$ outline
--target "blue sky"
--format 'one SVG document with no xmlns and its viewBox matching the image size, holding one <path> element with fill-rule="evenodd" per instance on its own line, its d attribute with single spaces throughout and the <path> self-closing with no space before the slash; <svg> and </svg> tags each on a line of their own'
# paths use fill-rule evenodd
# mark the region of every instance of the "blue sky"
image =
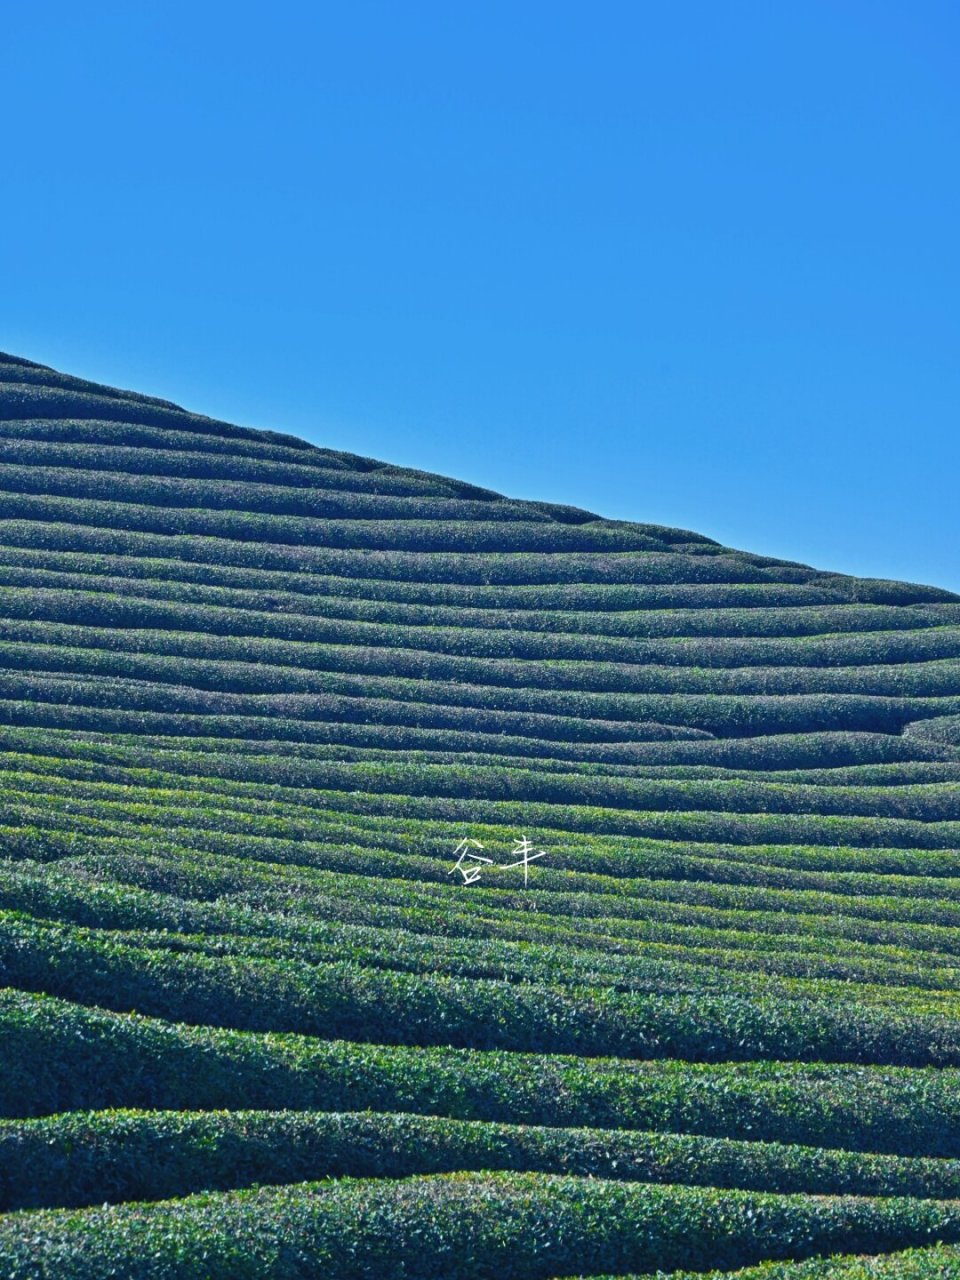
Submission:
<svg viewBox="0 0 960 1280">
<path fill-rule="evenodd" d="M 0 48 L 0 97 L 6 137 L 0 180 L 1 348 L 102 381 L 163 395 L 212 415 L 463 478 L 515 495 L 575 503 L 610 516 L 690 527 L 731 545 L 849 572 L 960 586 L 960 76 L 960 10 L 950 3 L 820 3 L 431 3 L 56 3 L 6 6 Z"/>
</svg>

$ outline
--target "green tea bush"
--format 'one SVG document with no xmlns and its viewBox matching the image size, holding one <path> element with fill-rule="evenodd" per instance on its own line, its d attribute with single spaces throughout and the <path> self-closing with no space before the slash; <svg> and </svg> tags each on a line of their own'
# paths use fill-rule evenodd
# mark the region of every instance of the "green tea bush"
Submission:
<svg viewBox="0 0 960 1280">
<path fill-rule="evenodd" d="M 158 1112 L 110 1111 L 66 1114 L 37 1120 L 0 1122 L 0 1208 L 75 1207 L 96 1203 L 166 1199 L 204 1190 L 228 1190 L 256 1184 L 283 1184 L 327 1177 L 394 1177 L 464 1170 L 566 1173 L 626 1181 L 697 1185 L 771 1192 L 956 1198 L 960 1184 L 960 1162 L 892 1156 L 678 1134 L 512 1125 L 385 1112 Z"/>
<path fill-rule="evenodd" d="M 0 419 L 92 419 L 166 427 L 207 435 L 267 442 L 274 441 L 306 451 L 311 447 L 296 437 L 273 432 L 262 432 L 235 426 L 190 413 L 169 402 L 126 392 L 118 392 L 89 384 L 87 388 L 73 384 L 66 388 L 50 384 L 48 371 L 43 369 L 32 386 L 28 381 L 0 382 Z"/>
<path fill-rule="evenodd" d="M 116 1014 L 26 992 L 0 992 L 0 1115 L 17 1119 L 68 1111 L 124 1107 L 185 1110 L 258 1109 L 401 1111 L 525 1124 L 643 1129 L 927 1157 L 960 1158 L 960 1074 L 953 1068 L 932 1069 L 767 1062 L 693 1064 L 669 1060 L 649 1062 L 422 1046 L 376 1046 L 300 1036 L 183 1026 L 141 1015 Z"/>
<path fill-rule="evenodd" d="M 323 473 L 313 471 L 308 489 L 250 479 L 184 477 L 183 471 L 165 475 L 145 473 L 134 464 L 132 472 L 82 468 L 77 466 L 19 466 L 6 462 L 0 469 L 0 492 L 99 500 L 149 507 L 214 510 L 227 512 L 289 515 L 323 519 L 402 520 L 432 520 L 455 523 L 466 520 L 501 521 L 552 524 L 548 516 L 535 506 L 506 500 L 486 501 L 419 494 L 396 494 L 337 489 L 336 484 L 322 485 Z M 659 541 L 647 539 L 645 544 L 661 548 Z"/>
<path fill-rule="evenodd" d="M 915 999 L 914 1010 L 902 998 L 895 1009 L 828 1001 L 819 986 L 787 996 L 698 991 L 668 975 L 639 980 L 635 991 L 496 980 L 470 971 L 452 976 L 372 968 L 350 961 L 309 964 L 226 952 L 210 955 L 134 946 L 82 930 L 8 921 L 0 945 L 0 973 L 5 981 L 22 989 L 63 996 L 92 1006 L 139 1012 L 184 1022 L 257 1030 L 293 1031 L 375 1043 L 437 1044 L 467 1047 L 709 1061 L 757 1058 L 912 1065 L 960 1065 L 960 1033 L 934 1000 Z"/>
<path fill-rule="evenodd" d="M 46 422 L 47 432 L 27 431 L 25 422 L 12 431 L 8 423 L 0 424 L 4 461 L 23 470 L 28 466 L 49 472 L 70 469 L 82 473 L 130 474 L 147 477 L 174 477 L 181 480 L 219 480 L 298 489 L 326 489 L 367 494 L 453 498 L 458 496 L 458 483 L 402 469 L 386 467 L 367 472 L 348 469 L 341 460 L 309 452 L 252 444 L 229 448 L 219 438 L 200 440 L 187 434 L 153 428 L 131 428 L 126 436 L 116 424 L 89 422 L 69 433 L 52 431 Z M 533 503 L 513 503 L 488 494 L 486 504 L 495 520 L 498 506 L 528 510 L 535 519 Z M 477 502 L 479 494 L 469 496 Z"/>
<path fill-rule="evenodd" d="M 766 1258 L 800 1258 L 845 1247 L 862 1250 L 869 1243 L 890 1249 L 960 1237 L 960 1213 L 955 1202 L 906 1199 L 817 1198 L 633 1184 L 538 1174 L 454 1174 L 394 1181 L 350 1180 L 206 1195 L 151 1205 L 13 1215 L 0 1224 L 0 1260 L 12 1280 L 29 1277 L 116 1276 L 118 1267 L 131 1279 L 176 1273 L 186 1277 L 296 1277 L 333 1272 L 341 1277 L 429 1278 L 535 1280 L 569 1272 L 588 1257 L 595 1268 L 618 1271 L 667 1267 L 740 1266 Z"/>
<path fill-rule="evenodd" d="M 880 1255 L 835 1256 L 815 1258 L 800 1262 L 767 1262 L 729 1272 L 671 1272 L 657 1271 L 655 1280 L 894 1280 L 956 1280 L 960 1275 L 960 1249 L 950 1245 L 938 1245 Z M 644 1276 L 592 1277 L 589 1280 L 654 1280 L 653 1275 Z"/>
</svg>

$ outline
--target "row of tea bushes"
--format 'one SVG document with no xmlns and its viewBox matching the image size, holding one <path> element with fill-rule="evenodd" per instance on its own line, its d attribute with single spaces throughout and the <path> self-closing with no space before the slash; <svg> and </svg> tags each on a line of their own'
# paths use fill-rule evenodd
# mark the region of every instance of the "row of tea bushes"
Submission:
<svg viewBox="0 0 960 1280">
<path fill-rule="evenodd" d="M 412 1112 L 458 1118 L 553 1126 L 644 1129 L 924 1157 L 960 1158 L 960 1092 L 957 1071 L 844 1064 L 761 1062 L 694 1064 L 674 1060 L 638 1061 L 436 1046 L 372 1045 L 284 1034 L 184 1026 L 138 1014 L 120 1014 L 10 989 L 0 994 L 0 1115 L 20 1119 L 66 1111 L 124 1107 L 187 1110 L 231 1109 Z"/>
<path fill-rule="evenodd" d="M 668 1187 L 543 1174 L 459 1173 L 394 1180 L 349 1179 L 192 1196 L 181 1200 L 70 1211 L 37 1211 L 26 1220 L 15 1214 L 0 1222 L 0 1263 L 10 1280 L 70 1280 L 123 1275 L 131 1280 L 175 1274 L 187 1280 L 289 1279 L 329 1273 L 348 1280 L 377 1276 L 389 1280 L 538 1280 L 569 1273 L 587 1256 L 599 1270 L 625 1271 L 669 1267 L 738 1266 L 777 1257 L 801 1258 L 838 1249 L 897 1248 L 960 1238 L 960 1209 L 955 1201 L 787 1196 L 686 1187 Z"/>
<path fill-rule="evenodd" d="M 5 545 L 0 546 L 0 566 L 24 566 L 44 575 L 49 584 L 94 590 L 112 583 L 121 594 L 147 592 L 169 599 L 193 598 L 192 590 L 210 591 L 197 599 L 229 604 L 228 592 L 239 592 L 237 607 L 271 607 L 296 600 L 304 610 L 363 611 L 376 608 L 456 611 L 446 624 L 455 626 L 461 614 L 469 625 L 491 625 L 480 620 L 505 612 L 507 625 L 547 631 L 583 631 L 640 638 L 661 636 L 744 637 L 816 636 L 847 632 L 913 631 L 958 624 L 960 605 L 922 590 L 912 605 L 902 584 L 868 583 L 834 575 L 821 575 L 809 582 L 715 583 L 660 582 L 504 583 L 415 580 L 391 574 L 377 576 L 270 570 L 194 556 L 185 560 L 169 555 L 173 548 L 135 534 L 126 535 L 129 553 L 104 552 L 94 556 L 61 544 L 70 526 L 0 522 Z M 889 602 L 861 600 L 863 596 L 890 596 Z M 440 623 L 442 619 L 426 616 L 424 625 Z M 80 582 L 57 582 L 73 573 Z M 196 552 L 203 553 L 205 540 L 199 540 Z"/>
<path fill-rule="evenodd" d="M 542 1127 L 381 1112 L 152 1112 L 117 1110 L 71 1113 L 25 1121 L 0 1121 L 0 1209 L 72 1207 L 109 1202 L 159 1200 L 188 1194 L 199 1183 L 211 1190 L 229 1190 L 257 1184 L 283 1184 L 330 1177 L 392 1177 L 471 1170 L 562 1173 L 610 1179 L 786 1193 L 957 1198 L 960 1191 L 960 1161 L 877 1155 L 775 1143 L 626 1130 Z"/>
</svg>

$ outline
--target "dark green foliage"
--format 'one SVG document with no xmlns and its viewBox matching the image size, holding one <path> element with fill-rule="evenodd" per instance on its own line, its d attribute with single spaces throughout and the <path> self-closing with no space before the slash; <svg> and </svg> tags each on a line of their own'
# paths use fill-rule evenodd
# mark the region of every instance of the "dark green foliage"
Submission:
<svg viewBox="0 0 960 1280">
<path fill-rule="evenodd" d="M 46 549 L 58 538 L 54 527 L 44 526 L 37 546 L 28 525 L 6 525 L 7 545 L 0 548 L 0 565 L 21 566 L 44 575 L 48 585 L 107 591 L 113 576 L 122 593 L 156 595 L 162 598 L 185 598 L 260 608 L 264 598 L 327 614 L 402 619 L 456 626 L 463 619 L 471 626 L 643 637 L 692 636 L 722 639 L 736 637 L 826 636 L 851 632 L 920 631 L 958 623 L 960 606 L 954 602 L 854 604 L 847 579 L 829 579 L 830 586 L 771 582 L 759 584 L 591 583 L 498 586 L 484 582 L 418 581 L 399 578 L 269 571 L 223 563 L 224 546 L 220 560 L 208 563 L 196 553 L 188 559 L 170 558 L 161 541 L 157 555 L 90 554 L 66 549 Z M 192 547 L 198 554 L 204 548 L 199 540 Z M 881 638 L 877 652 L 886 652 Z"/>
<path fill-rule="evenodd" d="M 186 1027 L 139 1015 L 114 1014 L 20 991 L 0 994 L 0 1115 L 23 1118 L 64 1111 L 112 1108 L 355 1110 L 399 1111 L 525 1124 L 643 1129 L 917 1156 L 960 1158 L 960 1076 L 956 1070 L 771 1063 L 690 1064 L 671 1060 L 650 1063 L 556 1055 L 412 1046 L 374 1046 L 291 1035 Z"/>
<path fill-rule="evenodd" d="M 29 991 L 46 992 L 104 1008 L 140 1012 L 188 1023 L 258 1030 L 293 1031 L 373 1043 L 444 1044 L 476 1048 L 535 1049 L 547 1052 L 713 1061 L 761 1058 L 806 1061 L 960 1066 L 960 1030 L 952 1019 L 941 1016 L 936 1002 L 917 1000 L 918 1011 L 861 1008 L 847 1003 L 835 1006 L 812 991 L 750 999 L 738 994 L 692 994 L 691 982 L 649 975 L 636 992 L 526 982 L 518 971 L 513 981 L 499 981 L 468 970 L 462 975 L 407 974 L 344 961 L 315 964 L 223 954 L 207 956 L 105 941 L 84 931 L 7 922 L 0 946 L 0 976 L 5 983 Z"/>
<path fill-rule="evenodd" d="M 904 733 L 916 739 L 942 744 L 955 747 L 960 747 L 960 716 L 954 715 L 948 715 L 918 721 L 905 726 Z"/>
<path fill-rule="evenodd" d="M 957 1198 L 960 1187 L 960 1161 L 921 1159 L 689 1135 L 602 1129 L 550 1128 L 382 1112 L 160 1112 L 106 1111 L 71 1113 L 38 1120 L 0 1122 L 0 1209 L 71 1206 L 97 1203 L 164 1199 L 187 1194 L 199 1183 L 211 1190 L 306 1181 L 323 1177 L 394 1177 L 465 1170 L 535 1171 L 586 1175 L 614 1180 L 699 1185 L 773 1192 Z"/>
<path fill-rule="evenodd" d="M 130 1280 L 173 1274 L 187 1278 L 302 1277 L 306 1274 L 334 1274 L 347 1280 L 378 1276 L 388 1280 L 494 1280 L 543 1280 L 569 1271 L 587 1256 L 602 1271 L 718 1264 L 732 1268 L 771 1257 L 800 1257 L 873 1243 L 889 1249 L 960 1237 L 960 1208 L 952 1201 L 835 1199 L 651 1186 L 534 1174 L 490 1175 L 467 1173 L 387 1182 L 354 1180 L 192 1197 L 179 1202 L 11 1217 L 0 1226 L 0 1260 L 11 1280 L 29 1277 L 115 1277 L 118 1266 Z"/>
<path fill-rule="evenodd" d="M 957 1280 L 960 1275 L 960 1248 L 949 1245 L 938 1245 L 875 1256 L 866 1255 L 821 1257 L 799 1262 L 767 1262 L 734 1271 L 688 1272 L 656 1272 L 656 1277 L 646 1276 L 591 1277 L 590 1280 Z"/>
</svg>

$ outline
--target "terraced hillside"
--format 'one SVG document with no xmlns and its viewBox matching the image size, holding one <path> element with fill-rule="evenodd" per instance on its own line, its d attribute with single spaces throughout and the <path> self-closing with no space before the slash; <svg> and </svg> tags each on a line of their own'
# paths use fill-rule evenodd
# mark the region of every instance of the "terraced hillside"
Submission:
<svg viewBox="0 0 960 1280">
<path fill-rule="evenodd" d="M 0 909 L 0 1273 L 5 1277 L 446 1277 L 496 1280 L 748 1268 L 750 1277 L 960 1276 L 960 1066 L 960 599 L 934 588 L 856 579 L 728 549 L 692 532 L 616 521 L 238 427 L 0 356 Z"/>
</svg>

